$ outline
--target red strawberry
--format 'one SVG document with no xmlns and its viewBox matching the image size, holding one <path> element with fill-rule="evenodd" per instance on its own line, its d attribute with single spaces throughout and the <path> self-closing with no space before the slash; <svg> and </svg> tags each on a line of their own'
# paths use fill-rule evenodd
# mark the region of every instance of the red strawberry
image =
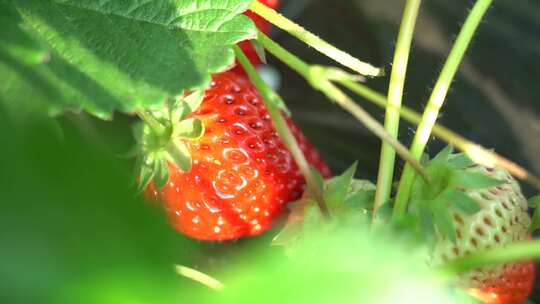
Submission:
<svg viewBox="0 0 540 304">
<path fill-rule="evenodd" d="M 152 193 L 164 203 L 171 220 L 177 230 L 193 238 L 205 240 L 227 240 L 259 234 L 269 228 L 271 220 L 279 213 L 285 203 L 299 198 L 304 190 L 305 182 L 289 151 L 285 147 L 272 125 L 270 117 L 260 95 L 248 78 L 229 71 L 214 76 L 210 87 L 204 94 L 204 98 L 199 108 L 187 117 L 202 120 L 206 130 L 202 138 L 184 142 L 192 157 L 192 168 L 187 174 L 169 162 L 170 177 L 165 187 L 158 192 L 152 184 L 146 189 L 146 194 Z M 309 163 L 320 171 L 323 176 L 330 176 L 330 170 L 292 121 L 287 120 Z"/>
<path fill-rule="evenodd" d="M 473 252 L 503 246 L 513 242 L 524 241 L 529 238 L 528 228 L 531 220 L 527 212 L 528 208 L 527 201 L 522 194 L 519 185 L 515 179 L 504 170 L 499 168 L 491 169 L 479 166 L 474 166 L 465 170 L 469 172 L 480 172 L 487 176 L 500 180 L 503 183 L 495 187 L 473 190 L 463 190 L 467 195 L 478 203 L 481 211 L 471 214 L 453 212 L 453 219 L 456 235 L 456 242 L 440 236 L 432 256 L 434 264 L 440 264 L 455 258 L 464 256 Z M 528 262 L 507 264 L 489 268 L 475 270 L 461 277 L 458 285 L 467 289 L 469 293 L 485 303 L 494 304 L 514 304 L 523 303 L 531 293 L 534 281 L 535 273 L 534 261 Z"/>
<path fill-rule="evenodd" d="M 467 290 L 468 293 L 484 303 L 489 304 L 521 304 L 528 298 L 531 293 L 534 284 L 535 274 L 535 264 L 532 260 L 528 262 L 516 263 L 505 266 L 502 273 L 499 277 L 483 281 L 477 288 L 472 288 Z"/>
</svg>

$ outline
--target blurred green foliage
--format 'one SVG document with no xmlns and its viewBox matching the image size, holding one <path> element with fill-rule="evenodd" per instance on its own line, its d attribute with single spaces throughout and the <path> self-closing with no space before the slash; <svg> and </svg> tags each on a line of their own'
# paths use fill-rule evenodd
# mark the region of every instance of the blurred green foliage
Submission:
<svg viewBox="0 0 540 304">
<path fill-rule="evenodd" d="M 148 302 L 171 303 L 178 293 L 178 278 L 172 270 L 173 264 L 179 262 L 188 263 L 196 256 L 197 250 L 192 243 L 171 230 L 160 210 L 141 201 L 133 191 L 131 171 L 127 163 L 99 148 L 68 122 L 61 124 L 51 119 L 33 117 L 30 123 L 24 124 L 10 120 L 0 110 L 0 137 L 3 144 L 0 153 L 0 303 L 141 303 Z"/>
<path fill-rule="evenodd" d="M 134 191 L 131 164 L 99 145 L 82 130 L 79 116 L 57 120 L 34 116 L 25 123 L 10 118 L 0 110 L 0 141 L 5 143 L 0 151 L 0 188 L 2 194 L 0 208 L 0 303 L 395 303 L 444 302 L 448 295 L 441 284 L 426 272 L 425 265 L 400 244 L 369 240 L 367 231 L 349 231 L 331 238 L 322 237 L 302 248 L 301 260 L 292 260 L 285 256 L 281 248 L 270 248 L 268 239 L 275 231 L 261 237 L 237 242 L 217 244 L 198 242 L 184 238 L 171 229 L 160 209 L 139 199 Z M 177 263 L 199 269 L 219 278 L 227 286 L 223 292 L 214 291 L 177 274 L 173 268 Z M 120 134 L 110 133 L 102 139 L 107 142 L 122 141 Z"/>
</svg>

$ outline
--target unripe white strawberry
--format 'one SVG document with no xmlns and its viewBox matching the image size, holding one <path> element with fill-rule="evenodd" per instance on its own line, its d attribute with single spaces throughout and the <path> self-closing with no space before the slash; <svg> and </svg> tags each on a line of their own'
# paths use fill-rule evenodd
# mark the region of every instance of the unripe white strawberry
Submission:
<svg viewBox="0 0 540 304">
<path fill-rule="evenodd" d="M 466 214 L 452 209 L 452 216 L 455 229 L 455 242 L 440 234 L 439 234 L 432 256 L 431 264 L 436 265 L 442 264 L 458 257 L 462 257 L 474 252 L 487 250 L 498 247 L 503 247 L 511 243 L 528 240 L 529 236 L 529 226 L 531 221 L 528 211 L 528 204 L 520 189 L 518 182 L 505 170 L 498 168 L 488 168 L 480 166 L 473 166 L 463 170 L 480 173 L 503 182 L 495 187 L 474 190 L 462 189 L 466 194 L 477 202 L 481 210 L 472 214 Z M 461 276 L 458 285 L 469 290 L 469 293 L 485 303 L 503 303 L 508 304 L 525 302 L 532 289 L 535 269 L 533 261 L 521 263 L 505 264 L 494 267 L 478 269 Z"/>
</svg>

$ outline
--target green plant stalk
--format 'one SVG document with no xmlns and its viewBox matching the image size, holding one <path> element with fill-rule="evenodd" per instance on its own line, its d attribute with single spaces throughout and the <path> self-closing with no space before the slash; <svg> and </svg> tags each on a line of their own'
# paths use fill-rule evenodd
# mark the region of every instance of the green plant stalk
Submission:
<svg viewBox="0 0 540 304">
<path fill-rule="evenodd" d="M 416 159 L 420 159 L 424 151 L 431 134 L 432 129 L 438 116 L 454 77 L 477 28 L 490 5 L 493 0 L 478 0 L 470 12 L 458 36 L 446 61 L 429 99 L 423 114 L 422 119 L 416 131 L 410 150 L 412 154 Z M 412 186 L 416 175 L 409 165 L 405 165 L 399 184 L 393 211 L 393 217 L 400 217 L 405 214 Z"/>
<path fill-rule="evenodd" d="M 354 116 L 358 120 L 383 141 L 388 142 L 406 162 L 410 162 L 412 167 L 425 179 L 429 182 L 429 177 L 418 161 L 411 158 L 407 149 L 396 139 L 390 136 L 380 124 L 379 122 L 372 117 L 362 108 L 336 86 L 325 78 L 326 73 L 323 67 L 317 66 L 310 66 L 299 58 L 286 50 L 266 36 L 265 34 L 259 31 L 258 39 L 261 43 L 268 51 L 290 67 L 301 75 L 316 89 L 320 91 L 324 94 L 331 100 L 335 102 Z"/>
<path fill-rule="evenodd" d="M 524 168 L 492 151 L 488 150 L 441 125 L 435 124 L 432 130 L 434 135 L 452 145 L 466 154 L 474 161 L 479 164 L 490 167 L 497 166 L 504 168 L 516 177 L 539 189 L 540 189 L 540 179 L 529 172 Z M 358 95 L 377 105 L 382 108 L 386 108 L 390 106 L 387 101 L 385 96 L 371 89 L 364 85 L 348 80 L 338 80 L 336 81 Z M 399 110 L 402 117 L 411 123 L 418 124 L 422 121 L 421 115 L 409 108 L 402 106 Z"/>
<path fill-rule="evenodd" d="M 154 116 L 147 112 L 143 110 L 141 110 L 136 112 L 137 116 L 144 122 L 149 125 L 156 134 L 162 134 L 165 132 L 165 128 Z"/>
<path fill-rule="evenodd" d="M 316 49 L 318 51 L 339 63 L 349 68 L 354 71 L 367 76 L 380 76 L 384 75 L 384 70 L 373 66 L 367 63 L 363 62 L 347 53 L 338 49 L 332 45 L 280 14 L 274 10 L 255 0 L 251 4 L 249 9 L 269 22 Z"/>
<path fill-rule="evenodd" d="M 421 2 L 420 0 L 408 0 L 405 5 L 398 36 L 396 46 L 390 79 L 388 94 L 388 103 L 390 106 L 386 108 L 384 127 L 393 138 L 398 138 L 399 122 L 400 118 L 399 111 L 402 101 L 402 97 L 412 39 L 417 17 Z M 385 142 L 382 142 L 377 182 L 377 187 L 374 204 L 373 217 L 375 219 L 377 211 L 382 205 L 390 199 L 394 170 L 396 152 L 392 147 Z"/>
<path fill-rule="evenodd" d="M 329 214 L 328 210 L 323 198 L 323 189 L 320 188 L 316 178 L 313 173 L 309 165 L 294 136 L 285 121 L 279 109 L 272 103 L 273 98 L 277 93 L 271 90 L 257 72 L 249 60 L 238 46 L 234 46 L 234 49 L 236 57 L 248 75 L 250 79 L 259 91 L 267 108 L 277 132 L 284 142 L 284 143 L 291 153 L 295 161 L 298 165 L 306 181 L 308 188 L 308 190 L 317 203 L 323 215 L 328 216 Z"/>
<path fill-rule="evenodd" d="M 511 262 L 523 261 L 540 258 L 540 240 L 536 240 L 534 241 L 526 241 L 510 244 L 508 246 L 475 253 L 459 258 L 453 260 L 441 266 L 438 270 L 444 274 L 451 275 L 456 275 L 470 271 L 481 267 L 498 265 Z"/>
</svg>

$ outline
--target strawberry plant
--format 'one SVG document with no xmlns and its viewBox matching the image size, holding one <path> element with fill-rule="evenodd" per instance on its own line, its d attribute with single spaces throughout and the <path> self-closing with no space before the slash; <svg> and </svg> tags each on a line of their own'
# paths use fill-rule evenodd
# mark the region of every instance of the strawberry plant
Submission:
<svg viewBox="0 0 540 304">
<path fill-rule="evenodd" d="M 344 51 L 279 12 L 284 0 L 154 0 L 144 1 L 0 0 L 0 138 L 4 144 L 0 156 L 0 183 L 3 196 L 0 277 L 1 302 L 91 303 L 251 303 L 524 303 L 535 297 L 536 259 L 540 258 L 540 242 L 534 239 L 534 231 L 540 227 L 539 196 L 528 198 L 523 188 L 540 190 L 540 179 L 522 165 L 437 123 L 460 65 L 471 79 L 479 79 L 465 57 L 475 35 L 491 5 L 493 0 L 475 0 L 452 44 L 427 101 L 418 111 L 405 106 L 407 82 L 415 68 L 410 56 L 423 1 L 404 0 L 391 60 L 379 66 L 357 58 L 354 53 Z M 267 60 L 287 70 L 336 108 L 340 108 L 381 142 L 376 173 L 365 176 L 366 162 L 356 162 L 342 173 L 323 157 L 341 158 L 334 150 L 347 146 L 347 134 L 334 134 L 320 127 L 321 134 L 305 134 L 295 120 L 302 115 L 321 125 L 328 121 L 326 113 L 314 118 L 310 99 L 302 102 L 300 109 L 292 109 L 269 79 Z M 326 64 L 311 64 L 274 38 L 277 32 L 306 45 Z M 403 143 L 401 118 L 416 127 L 410 148 Z M 433 136 L 448 146 L 435 154 L 426 149 Z M 366 107 L 369 103 L 384 110 L 384 121 L 379 122 Z M 384 83 L 386 93 L 382 94 L 370 84 Z M 405 163 L 401 171 L 396 165 L 398 156 Z M 312 95 L 299 88 L 302 99 Z M 284 91 L 294 83 L 284 82 Z M 348 123 L 338 119 L 338 127 Z"/>
</svg>

